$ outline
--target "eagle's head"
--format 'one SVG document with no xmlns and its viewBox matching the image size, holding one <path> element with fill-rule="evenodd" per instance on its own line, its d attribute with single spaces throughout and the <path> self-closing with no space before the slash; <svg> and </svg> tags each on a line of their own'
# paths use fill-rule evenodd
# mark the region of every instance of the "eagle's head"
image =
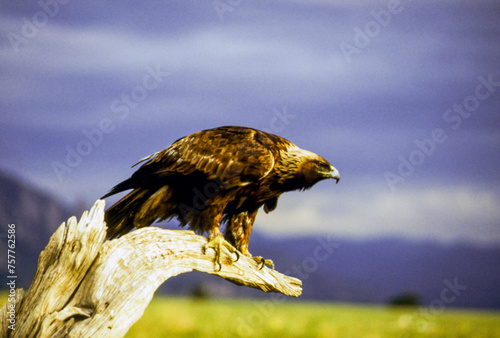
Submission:
<svg viewBox="0 0 500 338">
<path fill-rule="evenodd" d="M 287 149 L 286 154 L 282 154 L 282 163 L 286 169 L 281 174 L 280 180 L 286 190 L 294 190 L 298 189 L 302 190 L 311 188 L 315 184 L 320 181 L 326 179 L 335 179 L 337 183 L 340 179 L 340 175 L 337 169 L 330 164 L 326 159 L 312 152 L 295 147 Z"/>
</svg>

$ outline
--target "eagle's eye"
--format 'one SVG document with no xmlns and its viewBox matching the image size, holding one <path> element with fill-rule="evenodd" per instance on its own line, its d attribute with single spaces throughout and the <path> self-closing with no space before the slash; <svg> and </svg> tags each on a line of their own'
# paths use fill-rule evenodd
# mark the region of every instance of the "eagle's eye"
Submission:
<svg viewBox="0 0 500 338">
<path fill-rule="evenodd" d="M 329 172 L 330 170 L 330 166 L 323 162 L 316 162 L 315 164 L 319 171 L 324 172 Z"/>
</svg>

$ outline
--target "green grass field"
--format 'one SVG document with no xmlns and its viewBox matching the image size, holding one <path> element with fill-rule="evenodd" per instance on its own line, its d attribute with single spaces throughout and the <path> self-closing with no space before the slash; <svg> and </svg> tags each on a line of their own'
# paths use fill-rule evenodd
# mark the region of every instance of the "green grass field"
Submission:
<svg viewBox="0 0 500 338">
<path fill-rule="evenodd" d="M 330 337 L 456 337 L 500 337 L 500 312 L 473 311 L 467 310 L 449 310 L 439 313 L 433 313 L 426 310 L 406 308 L 394 308 L 379 306 L 353 305 L 333 303 L 320 303 L 289 301 L 284 301 L 277 295 L 271 294 L 264 300 L 232 299 L 216 299 L 202 300 L 190 298 L 171 298 L 163 296 L 156 296 L 147 308 L 140 320 L 133 325 L 126 336 L 127 338 L 172 337 Z M 5 293 L 1 293 L 1 306 L 8 299 Z"/>
<path fill-rule="evenodd" d="M 494 312 L 451 310 L 435 313 L 423 310 L 407 308 L 393 308 L 377 306 L 363 306 L 327 303 L 285 302 L 273 302 L 271 296 L 264 300 L 240 300 L 222 299 L 200 300 L 185 298 L 177 298 L 155 297 L 140 320 L 131 328 L 126 337 L 130 338 L 163 337 L 340 337 L 500 337 L 500 312 Z"/>
</svg>

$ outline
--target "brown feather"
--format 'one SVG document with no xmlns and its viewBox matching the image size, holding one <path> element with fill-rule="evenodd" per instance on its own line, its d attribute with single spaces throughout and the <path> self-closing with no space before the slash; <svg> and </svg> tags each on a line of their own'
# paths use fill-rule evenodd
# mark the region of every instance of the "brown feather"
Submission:
<svg viewBox="0 0 500 338">
<path fill-rule="evenodd" d="M 109 208 L 106 212 L 105 219 L 108 226 L 108 238 L 119 236 L 133 229 L 149 225 L 158 220 L 166 220 L 176 217 L 181 225 L 202 233 L 218 231 L 221 223 L 227 223 L 225 238 L 244 253 L 248 253 L 248 240 L 259 208 L 263 205 L 266 212 L 273 211 L 276 207 L 279 196 L 286 191 L 309 188 L 320 180 L 328 178 L 339 178 L 338 173 L 323 157 L 299 148 L 289 141 L 278 136 L 254 129 L 242 127 L 221 127 L 197 132 L 176 141 L 169 147 L 146 157 L 138 162 L 141 166 L 131 177 L 114 187 L 104 197 L 130 189 L 133 190 Z"/>
</svg>

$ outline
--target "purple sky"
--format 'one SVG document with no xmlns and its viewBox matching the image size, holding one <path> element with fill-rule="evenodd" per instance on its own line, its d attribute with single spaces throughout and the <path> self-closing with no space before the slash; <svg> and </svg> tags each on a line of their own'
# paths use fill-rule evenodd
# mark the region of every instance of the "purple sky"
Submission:
<svg viewBox="0 0 500 338">
<path fill-rule="evenodd" d="M 198 130 L 224 125 L 244 125 L 273 132 L 327 158 L 342 173 L 339 185 L 323 181 L 309 191 L 284 194 L 275 213 L 258 216 L 255 228 L 270 235 L 328 233 L 353 238 L 388 236 L 500 244 L 499 104 L 500 100 L 500 12 L 495 1 L 477 1 L 468 5 L 454 1 L 426 2 L 371 1 L 368 6 L 345 1 L 213 1 L 201 2 L 171 1 L 87 2 L 44 0 L 30 4 L 0 4 L 0 105 L 2 117 L 0 128 L 0 168 L 17 174 L 69 203 L 84 201 L 89 205 L 114 185 L 132 174 L 131 165 L 146 155 L 167 147 L 175 140 Z"/>
</svg>

